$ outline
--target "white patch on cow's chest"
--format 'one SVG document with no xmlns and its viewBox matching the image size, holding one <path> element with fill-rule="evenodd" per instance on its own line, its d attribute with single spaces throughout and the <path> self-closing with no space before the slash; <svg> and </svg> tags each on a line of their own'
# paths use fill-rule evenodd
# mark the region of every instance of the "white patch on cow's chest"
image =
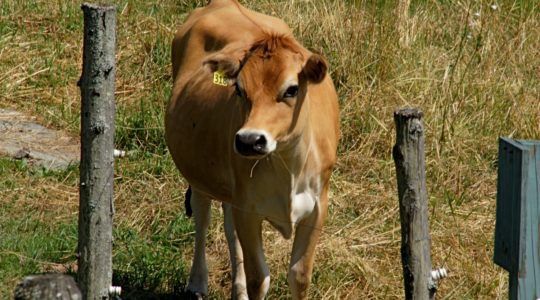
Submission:
<svg viewBox="0 0 540 300">
<path fill-rule="evenodd" d="M 267 201 L 264 201 L 266 210 L 260 210 L 266 212 L 267 220 L 287 239 L 291 237 L 294 229 L 302 220 L 312 213 L 315 208 L 318 204 L 320 196 L 320 185 L 316 179 L 310 180 L 306 178 L 302 183 L 295 186 L 293 183 L 293 190 L 289 189 L 287 194 L 283 193 L 281 197 L 273 198 L 267 198 Z M 276 205 L 277 201 L 287 201 L 282 205 Z"/>
<path fill-rule="evenodd" d="M 320 175 L 316 173 L 309 173 L 307 169 L 296 175 L 291 174 L 289 169 L 281 159 L 273 162 L 267 161 L 258 165 L 252 180 L 250 195 L 257 195 L 258 197 L 249 197 L 255 204 L 256 210 L 258 214 L 263 216 L 287 239 L 291 237 L 295 227 L 305 218 L 310 215 L 319 204 L 322 185 Z M 313 154 L 311 164 L 317 164 L 319 157 Z M 262 176 L 256 176 L 262 174 L 263 170 L 267 172 Z"/>
<path fill-rule="evenodd" d="M 294 225 L 299 222 L 313 211 L 315 204 L 319 202 L 319 194 L 309 187 L 308 189 L 293 196 L 291 206 L 291 221 Z"/>
<path fill-rule="evenodd" d="M 304 174 L 296 185 L 293 178 L 293 184 L 294 190 L 292 198 L 290 217 L 293 224 L 296 224 L 301 221 L 307 216 L 312 213 L 316 205 L 319 205 L 320 195 L 322 188 L 322 184 L 318 175 L 314 175 Z M 318 164 L 319 162 L 318 152 L 314 151 L 311 157 L 313 164 Z"/>
</svg>

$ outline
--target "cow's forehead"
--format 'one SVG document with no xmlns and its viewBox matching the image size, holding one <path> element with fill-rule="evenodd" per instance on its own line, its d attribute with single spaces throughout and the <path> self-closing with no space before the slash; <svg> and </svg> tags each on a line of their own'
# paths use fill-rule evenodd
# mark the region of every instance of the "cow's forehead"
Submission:
<svg viewBox="0 0 540 300">
<path fill-rule="evenodd" d="M 272 55 L 268 55 L 261 52 L 253 54 L 246 63 L 240 75 L 240 85 L 247 90 L 265 90 L 266 92 L 273 93 L 280 90 L 284 84 L 297 82 L 297 76 L 300 72 L 302 68 L 302 56 L 298 53 L 290 49 L 283 48 L 273 50 Z"/>
</svg>

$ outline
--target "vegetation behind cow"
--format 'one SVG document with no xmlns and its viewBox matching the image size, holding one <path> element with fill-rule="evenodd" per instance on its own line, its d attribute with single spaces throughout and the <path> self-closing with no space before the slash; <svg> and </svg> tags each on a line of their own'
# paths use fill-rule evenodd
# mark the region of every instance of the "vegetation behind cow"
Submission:
<svg viewBox="0 0 540 300">
<path fill-rule="evenodd" d="M 394 1 L 259 0 L 242 2 L 256 10 L 283 18 L 294 30 L 300 42 L 327 55 L 340 97 L 342 133 L 338 165 L 333 177 L 329 213 L 318 249 L 311 293 L 313 299 L 402 299 L 399 217 L 394 167 L 391 154 L 394 137 L 392 113 L 397 107 L 416 106 L 425 112 L 427 177 L 430 206 L 433 264 L 449 268 L 451 276 L 440 284 L 439 299 L 490 299 L 507 297 L 507 274 L 492 263 L 495 208 L 498 135 L 540 140 L 540 11 L 535 1 L 412 1 L 408 16 L 402 23 Z M 129 152 L 128 158 L 117 160 L 115 182 L 114 283 L 146 294 L 142 298 L 176 295 L 185 285 L 192 255 L 193 228 L 182 209 L 185 182 L 175 169 L 163 140 L 163 111 L 171 88 L 170 47 L 173 33 L 192 9 L 205 1 L 118 1 L 117 93 L 117 118 L 116 147 Z M 46 124 L 78 136 L 80 99 L 77 81 L 81 73 L 82 41 L 82 14 L 79 1 L 25 1 L 3 0 L 0 6 L 0 107 L 22 110 L 39 117 Z M 25 275 L 49 271 L 74 273 L 78 202 L 78 166 L 55 172 L 32 167 L 25 162 L 0 157 L 0 298 L 10 298 L 16 283 Z M 228 298 L 230 285 L 228 258 L 218 203 L 209 235 L 210 298 Z M 287 256 L 291 244 L 268 226 L 264 232 L 272 280 L 269 299 L 287 298 L 286 278 Z"/>
</svg>

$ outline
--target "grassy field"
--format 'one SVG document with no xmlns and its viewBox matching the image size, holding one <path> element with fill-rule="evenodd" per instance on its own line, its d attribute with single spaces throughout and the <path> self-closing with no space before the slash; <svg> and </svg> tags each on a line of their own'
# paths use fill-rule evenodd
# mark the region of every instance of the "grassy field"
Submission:
<svg viewBox="0 0 540 300">
<path fill-rule="evenodd" d="M 408 18 L 399 26 L 395 1 L 256 0 L 243 2 L 247 6 L 285 19 L 303 44 L 326 54 L 340 96 L 342 133 L 338 165 L 333 175 L 329 216 L 320 241 L 311 291 L 311 299 L 403 299 L 400 254 L 400 234 L 395 175 L 391 152 L 395 137 L 392 112 L 398 107 L 417 106 L 425 113 L 427 178 L 430 209 L 433 266 L 445 266 L 452 273 L 440 285 L 438 299 L 505 299 L 507 292 L 507 273 L 492 263 L 497 169 L 497 137 L 502 136 L 540 140 L 540 7 L 536 1 L 474 1 L 412 0 Z M 163 111 L 171 90 L 170 43 L 174 32 L 191 10 L 206 1 L 182 0 L 116 1 L 118 12 L 116 148 L 130 151 L 131 156 L 117 161 L 115 180 L 114 282 L 143 294 L 143 299 L 164 299 L 177 297 L 185 285 L 192 255 L 193 225 L 183 212 L 183 192 L 187 184 L 175 169 L 166 149 L 163 136 Z M 0 108 L 13 108 L 36 116 L 48 126 L 66 130 L 72 137 L 78 135 L 80 98 L 76 83 L 81 73 L 83 23 L 79 1 L 3 0 L 0 4 Z M 0 299 L 10 299 L 15 285 L 24 275 L 43 272 L 73 272 L 76 262 L 78 195 L 78 166 L 57 172 L 33 168 L 22 162 L 0 157 Z M 224 299 L 229 295 L 230 279 L 220 208 L 216 203 L 209 237 L 210 299 Z M 267 226 L 264 231 L 267 259 L 273 275 L 268 299 L 288 299 L 286 271 L 291 243 Z"/>
</svg>

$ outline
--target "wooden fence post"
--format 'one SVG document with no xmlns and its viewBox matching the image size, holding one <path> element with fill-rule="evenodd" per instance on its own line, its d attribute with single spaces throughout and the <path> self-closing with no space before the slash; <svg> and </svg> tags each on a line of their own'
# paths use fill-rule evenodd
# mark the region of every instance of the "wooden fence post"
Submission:
<svg viewBox="0 0 540 300">
<path fill-rule="evenodd" d="M 112 219 L 114 211 L 113 203 L 114 141 L 114 127 L 115 105 L 114 101 L 115 81 L 116 10 L 114 6 L 103 7 L 86 3 L 81 6 L 84 13 L 84 32 L 83 65 L 82 75 L 79 83 L 82 98 L 81 127 L 80 195 L 78 255 L 78 280 L 84 300 L 98 300 L 109 299 L 109 289 L 112 283 Z"/>
<path fill-rule="evenodd" d="M 428 214 L 428 202 L 425 178 L 424 139 L 424 131 L 421 119 L 423 115 L 421 111 L 414 109 L 403 109 L 395 112 L 394 117 L 397 135 L 393 153 L 397 174 L 398 193 L 400 208 L 401 232 L 402 241 L 401 246 L 401 251 L 404 279 L 405 295 L 407 300 L 434 299 L 436 287 L 431 277 L 430 241 Z"/>
<path fill-rule="evenodd" d="M 534 141 L 514 140 L 502 137 L 499 141 L 498 176 L 497 197 L 494 262 L 509 272 L 509 299 L 513 300 L 522 299 L 540 299 L 540 243 L 539 239 L 540 213 L 540 141 Z"/>
</svg>

